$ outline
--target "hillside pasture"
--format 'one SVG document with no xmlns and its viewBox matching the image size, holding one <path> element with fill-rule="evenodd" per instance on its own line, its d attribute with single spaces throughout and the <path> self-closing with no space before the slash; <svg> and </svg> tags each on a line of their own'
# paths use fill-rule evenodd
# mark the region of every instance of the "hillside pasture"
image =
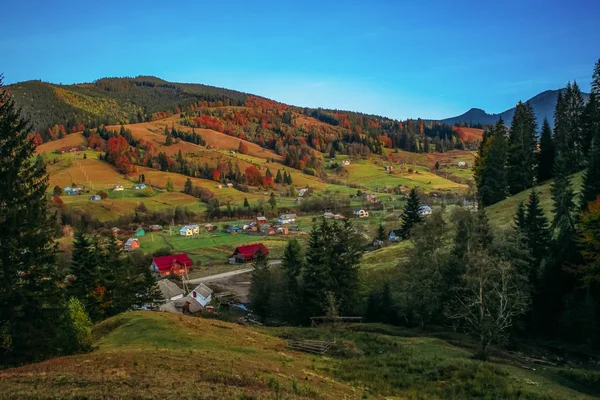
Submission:
<svg viewBox="0 0 600 400">
<path fill-rule="evenodd" d="M 66 135 L 64 138 L 53 141 L 46 142 L 40 145 L 36 148 L 36 153 L 38 154 L 54 152 L 61 149 L 66 148 L 70 148 L 77 147 L 85 143 L 85 139 L 81 132 Z"/>
<path fill-rule="evenodd" d="M 111 165 L 105 162 L 93 157 L 95 153 L 89 152 L 90 156 L 84 160 L 80 154 L 66 154 L 60 157 L 58 163 L 54 164 L 50 163 L 47 167 L 47 171 L 50 177 L 49 184 L 50 189 L 56 185 L 63 187 L 69 186 L 73 183 L 82 187 L 94 190 L 105 189 L 118 184 L 125 185 L 131 183 Z"/>
</svg>

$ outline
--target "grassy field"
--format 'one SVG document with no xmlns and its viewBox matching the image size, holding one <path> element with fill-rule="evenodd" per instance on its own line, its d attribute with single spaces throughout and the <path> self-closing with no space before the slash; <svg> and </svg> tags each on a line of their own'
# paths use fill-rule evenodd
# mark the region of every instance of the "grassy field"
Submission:
<svg viewBox="0 0 600 400">
<path fill-rule="evenodd" d="M 496 226 L 505 228 L 511 226 L 517 208 L 520 202 L 527 202 L 530 194 L 531 190 L 526 190 L 491 206 L 486 208 L 487 214 L 490 219 Z M 552 212 L 553 204 L 550 193 L 551 181 L 536 187 L 540 197 L 540 203 L 547 217 L 551 222 L 553 216 Z M 578 196 L 582 181 L 582 172 L 571 175 L 571 180 L 576 196 L 575 201 L 578 205 Z"/>
<path fill-rule="evenodd" d="M 336 342 L 326 356 L 316 356 L 289 350 L 284 339 L 331 339 L 331 331 L 327 328 L 249 328 L 216 320 L 150 312 L 128 312 L 100 323 L 93 329 L 94 351 L 87 354 L 58 358 L 35 364 L 0 371 L 0 398 L 45 399 L 55 398 L 68 399 L 142 398 L 147 399 L 177 398 L 182 399 L 412 399 L 591 399 L 598 395 L 592 387 L 583 385 L 572 378 L 592 371 L 534 366 L 499 353 L 491 362 L 485 363 L 471 359 L 470 341 L 451 333 L 428 337 L 414 331 L 375 324 L 350 325 L 336 332 Z"/>
<path fill-rule="evenodd" d="M 63 148 L 71 147 L 77 147 L 80 145 L 84 144 L 85 140 L 81 133 L 72 133 L 74 134 L 69 134 L 62 139 L 54 141 L 50 141 L 42 144 L 36 148 L 36 153 L 39 154 L 54 152 Z"/>
<path fill-rule="evenodd" d="M 94 331 L 94 352 L 77 356 L 64 357 L 18 368 L 0 371 L 0 398 L 41 399 L 105 399 L 109 398 L 154 399 L 299 399 L 303 398 L 332 399 L 357 398 L 356 390 L 314 370 L 312 357 L 288 351 L 284 340 L 234 324 L 207 319 L 148 312 L 133 312 L 123 314 L 97 325 Z"/>
</svg>

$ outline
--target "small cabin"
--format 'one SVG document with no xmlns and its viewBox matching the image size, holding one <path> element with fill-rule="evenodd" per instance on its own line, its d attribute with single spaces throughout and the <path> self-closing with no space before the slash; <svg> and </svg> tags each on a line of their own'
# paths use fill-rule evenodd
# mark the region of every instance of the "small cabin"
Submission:
<svg viewBox="0 0 600 400">
<path fill-rule="evenodd" d="M 126 242 L 124 246 L 124 251 L 132 251 L 140 248 L 140 244 L 138 239 L 136 238 L 129 238 Z"/>
<path fill-rule="evenodd" d="M 432 209 L 428 206 L 426 205 L 419 207 L 418 214 L 421 216 L 431 215 L 432 213 Z"/>
<path fill-rule="evenodd" d="M 248 263 L 253 261 L 260 255 L 261 255 L 266 257 L 269 253 L 268 249 L 261 243 L 256 244 L 246 245 L 237 247 L 234 251 L 229 260 L 229 264 L 244 263 Z"/>
<path fill-rule="evenodd" d="M 167 279 L 162 279 L 157 282 L 157 285 L 165 301 L 170 302 L 168 301 L 173 301 L 181 299 L 184 297 L 184 291 L 178 286 L 173 282 Z"/>
<path fill-rule="evenodd" d="M 180 236 L 191 236 L 196 235 L 200 233 L 200 230 L 199 225 L 193 224 L 191 225 L 186 225 L 181 228 L 179 232 Z"/>
<path fill-rule="evenodd" d="M 364 218 L 369 217 L 369 212 L 363 209 L 355 209 L 354 211 L 354 215 L 355 215 L 359 218 Z"/>
<path fill-rule="evenodd" d="M 136 229 L 133 235 L 137 237 L 140 237 L 145 235 L 145 230 L 141 227 L 140 227 Z"/>
<path fill-rule="evenodd" d="M 102 200 L 101 196 L 99 195 L 95 195 L 89 198 L 91 199 L 89 200 L 94 201 L 98 201 Z"/>
<path fill-rule="evenodd" d="M 184 253 L 178 254 L 159 257 L 154 257 L 150 268 L 152 271 L 157 273 L 162 276 L 177 275 L 182 275 L 188 270 L 192 268 L 192 262 L 188 255 Z"/>
<path fill-rule="evenodd" d="M 190 294 L 192 298 L 196 300 L 202 307 L 205 307 L 211 303 L 213 290 L 208 287 L 201 282 L 196 288 L 194 288 Z"/>
<path fill-rule="evenodd" d="M 293 223 L 295 222 L 297 217 L 296 214 L 283 214 L 279 216 L 278 221 L 279 224 L 286 224 Z"/>
<path fill-rule="evenodd" d="M 113 191 L 123 191 L 124 189 L 125 188 L 121 185 L 116 185 L 113 187 Z"/>
<path fill-rule="evenodd" d="M 147 188 L 147 186 L 143 183 L 138 185 L 133 186 L 133 189 L 136 190 L 142 190 Z"/>
<path fill-rule="evenodd" d="M 155 225 L 150 225 L 149 227 L 152 232 L 160 232 L 162 231 L 162 227 L 163 226 L 154 224 Z"/>
<path fill-rule="evenodd" d="M 259 225 L 265 224 L 267 222 L 267 218 L 263 216 L 258 216 L 260 217 L 256 217 L 256 224 Z"/>
<path fill-rule="evenodd" d="M 395 230 L 392 230 L 388 235 L 388 240 L 393 241 L 398 241 L 401 237 L 401 230 L 399 229 Z"/>
</svg>

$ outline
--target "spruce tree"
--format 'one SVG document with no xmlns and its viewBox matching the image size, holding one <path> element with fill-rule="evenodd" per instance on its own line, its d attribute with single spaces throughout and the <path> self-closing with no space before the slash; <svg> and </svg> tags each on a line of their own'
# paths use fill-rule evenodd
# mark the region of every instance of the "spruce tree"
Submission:
<svg viewBox="0 0 600 400">
<path fill-rule="evenodd" d="M 538 154 L 537 181 L 539 183 L 543 182 L 552 178 L 553 174 L 555 154 L 555 146 L 550 125 L 547 119 L 544 119 L 540 137 L 540 150 Z"/>
<path fill-rule="evenodd" d="M 408 239 L 410 235 L 410 231 L 418 224 L 422 221 L 422 216 L 418 213 L 421 206 L 419 197 L 417 193 L 416 188 L 412 188 L 409 194 L 408 200 L 404 207 L 402 215 L 402 219 L 401 234 L 404 239 Z"/>
<path fill-rule="evenodd" d="M 482 206 L 488 206 L 496 203 L 506 198 L 508 190 L 506 171 L 507 148 L 506 141 L 506 127 L 501 119 L 495 126 L 493 132 L 492 137 L 490 138 L 480 179 L 479 191 L 479 195 Z"/>
<path fill-rule="evenodd" d="M 287 321 L 294 323 L 300 323 L 304 318 L 298 311 L 299 305 L 301 301 L 300 282 L 300 277 L 305 265 L 305 259 L 302 248 L 297 239 L 291 239 L 284 250 L 282 261 L 282 266 L 285 282 L 285 288 L 284 301 L 285 305 L 284 312 L 284 316 Z"/>
<path fill-rule="evenodd" d="M 507 172 L 507 178 L 510 193 L 515 194 L 520 192 L 533 186 L 535 177 L 536 155 L 537 146 L 536 135 L 537 126 L 535 115 L 531 106 L 527 103 L 518 102 L 509 132 L 508 143 Z"/>
<path fill-rule="evenodd" d="M 559 153 L 556 159 L 554 171 L 555 177 L 551 187 L 551 196 L 554 203 L 553 211 L 554 217 L 552 224 L 552 229 L 558 232 L 558 236 L 571 236 L 575 231 L 575 211 L 574 194 L 567 165 L 567 161 L 563 153 Z"/>
<path fill-rule="evenodd" d="M 386 239 L 385 229 L 383 225 L 381 223 L 378 228 L 376 239 L 381 241 L 385 241 Z"/>
<path fill-rule="evenodd" d="M 187 194 L 191 194 L 192 192 L 193 187 L 191 179 L 188 177 L 184 185 L 184 193 Z"/>
<path fill-rule="evenodd" d="M 266 257 L 261 254 L 260 253 L 253 264 L 253 268 L 249 293 L 250 301 L 253 312 L 264 322 L 269 315 L 269 307 L 271 302 L 272 292 L 272 274 Z"/>
<path fill-rule="evenodd" d="M 62 288 L 63 278 L 55 267 L 57 247 L 54 241 L 55 219 L 49 212 L 46 196 L 48 181 L 45 166 L 30 162 L 35 153 L 35 146 L 29 138 L 30 125 L 21 115 L 9 93 L 3 87 L 0 75 L 0 177 L 0 276 L 0 365 L 8 365 L 39 360 L 61 353 L 66 349 L 65 333 L 69 325 L 66 299 Z"/>
<path fill-rule="evenodd" d="M 490 129 L 485 129 L 482 135 L 482 138 L 479 144 L 478 153 L 475 159 L 473 167 L 473 171 L 475 183 L 479 192 L 482 186 L 483 173 L 485 169 L 485 163 L 487 155 L 489 148 L 489 143 L 493 133 Z M 439 170 L 439 164 L 440 163 L 436 162 L 435 168 Z"/>
<path fill-rule="evenodd" d="M 104 278 L 101 269 L 101 255 L 98 244 L 95 238 L 88 237 L 83 231 L 83 227 L 75 233 L 73 245 L 73 249 L 70 272 L 73 277 L 68 287 L 69 295 L 78 298 L 93 321 L 100 321 L 105 317 L 103 303 L 107 294 L 105 288 L 100 281 Z"/>
<path fill-rule="evenodd" d="M 567 173 L 571 174 L 581 169 L 584 164 L 584 137 L 581 122 L 584 106 L 582 94 L 576 82 L 571 85 L 569 81 L 563 94 L 558 97 L 555 113 L 555 140 L 557 151 L 562 153 L 563 161 Z"/>
<path fill-rule="evenodd" d="M 585 172 L 583 177 L 582 190 L 580 201 L 580 207 L 581 211 L 586 211 L 589 203 L 596 200 L 600 195 L 600 132 L 596 132 L 596 136 L 593 141 L 592 146 L 588 155 L 587 169 Z"/>
<path fill-rule="evenodd" d="M 534 261 L 535 271 L 529 276 L 530 284 L 534 284 L 543 258 L 547 256 L 551 238 L 548 219 L 544 216 L 544 210 L 541 208 L 539 194 L 535 189 L 532 189 L 528 200 L 525 224 L 525 234 L 527 239 L 527 243 L 530 254 Z"/>
<path fill-rule="evenodd" d="M 281 184 L 283 183 L 282 180 L 283 179 L 281 173 L 281 172 L 278 168 L 277 172 L 276 177 L 274 181 L 277 184 Z"/>
<path fill-rule="evenodd" d="M 244 208 L 249 208 L 250 206 L 247 198 L 245 196 L 244 201 L 244 205 L 243 203 Z"/>
<path fill-rule="evenodd" d="M 272 209 L 275 209 L 277 205 L 277 203 L 274 192 L 271 192 L 269 200 L 269 203 Z"/>
<path fill-rule="evenodd" d="M 515 215 L 513 219 L 514 227 L 517 232 L 525 237 L 526 235 L 526 211 L 525 206 L 523 201 L 521 201 L 518 206 Z"/>
<path fill-rule="evenodd" d="M 591 92 L 595 94 L 598 98 L 600 95 L 600 60 L 599 58 L 595 65 L 592 77 L 591 88 Z"/>
<path fill-rule="evenodd" d="M 600 103 L 595 93 L 591 93 L 587 104 L 586 105 L 582 114 L 581 123 L 582 127 L 583 149 L 584 156 L 587 157 L 592 144 L 592 142 L 600 130 Z"/>
</svg>

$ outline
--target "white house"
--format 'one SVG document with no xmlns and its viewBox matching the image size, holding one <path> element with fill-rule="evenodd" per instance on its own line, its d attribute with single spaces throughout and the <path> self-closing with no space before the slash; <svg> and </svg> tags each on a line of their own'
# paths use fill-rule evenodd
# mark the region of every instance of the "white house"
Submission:
<svg viewBox="0 0 600 400">
<path fill-rule="evenodd" d="M 121 185 L 116 185 L 113 187 L 113 191 L 123 191 L 124 189 L 125 188 Z"/>
<path fill-rule="evenodd" d="M 459 161 L 457 164 L 458 167 L 465 167 L 467 166 L 467 162 L 463 161 Z"/>
<path fill-rule="evenodd" d="M 281 214 L 278 219 L 278 223 L 282 224 L 286 224 L 295 222 L 296 220 L 296 214 Z"/>
<path fill-rule="evenodd" d="M 167 279 L 162 279 L 157 282 L 158 287 L 161 292 L 163 297 L 167 302 L 176 300 L 180 299 L 184 297 L 184 291 L 171 281 Z"/>
<path fill-rule="evenodd" d="M 200 229 L 199 225 L 195 224 L 191 225 L 186 225 L 181 228 L 179 232 L 181 236 L 192 236 L 200 233 Z"/>
<path fill-rule="evenodd" d="M 204 307 L 211 303 L 212 297 L 211 297 L 213 290 L 208 287 L 201 282 L 190 294 L 193 299 L 194 299 Z"/>
<path fill-rule="evenodd" d="M 423 206 L 421 206 L 418 211 L 418 214 L 422 216 L 429 215 L 433 214 L 432 213 L 432 209 L 429 206 L 425 205 Z"/>
<path fill-rule="evenodd" d="M 369 212 L 363 209 L 355 209 L 354 211 L 354 215 L 356 215 L 360 218 L 370 217 L 369 216 Z"/>
<path fill-rule="evenodd" d="M 342 166 L 346 166 L 350 165 L 350 161 L 349 160 L 345 160 L 343 161 L 342 162 Z"/>
</svg>

